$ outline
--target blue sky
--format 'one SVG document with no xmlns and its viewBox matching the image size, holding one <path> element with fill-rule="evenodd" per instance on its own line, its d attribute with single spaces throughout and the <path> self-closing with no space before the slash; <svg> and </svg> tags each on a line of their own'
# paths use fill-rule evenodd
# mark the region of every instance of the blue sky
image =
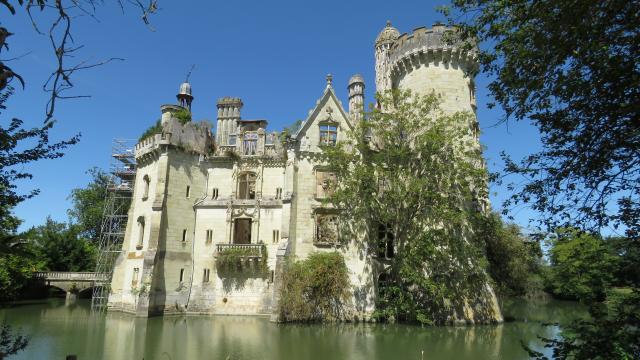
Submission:
<svg viewBox="0 0 640 360">
<path fill-rule="evenodd" d="M 338 97 L 347 105 L 346 82 L 353 73 L 362 73 L 366 83 L 366 102 L 372 102 L 374 90 L 374 64 L 373 41 L 388 19 L 403 33 L 444 19 L 434 9 L 445 1 L 237 1 L 179 1 L 159 0 L 160 10 L 152 19 L 153 31 L 146 28 L 133 8 L 128 8 L 124 16 L 118 6 L 108 5 L 97 9 L 98 22 L 86 16 L 74 19 L 75 42 L 85 45 L 76 60 L 118 57 L 126 59 L 77 74 L 74 78 L 77 95 L 91 95 L 90 99 L 70 100 L 59 103 L 56 115 L 57 123 L 52 132 L 52 140 L 68 138 L 77 133 L 82 135 L 80 143 L 70 148 L 64 158 L 39 162 L 28 167 L 35 177 L 20 184 L 20 191 L 41 188 L 40 195 L 19 205 L 14 211 L 24 222 L 22 229 L 43 223 L 48 214 L 57 220 L 67 220 L 68 197 L 71 190 L 85 185 L 89 180 L 86 170 L 94 166 L 108 168 L 112 138 L 136 138 L 160 116 L 159 105 L 175 102 L 175 95 L 192 64 L 196 66 L 191 78 L 195 98 L 193 106 L 194 118 L 214 121 L 216 116 L 216 99 L 225 96 L 240 96 L 245 104 L 241 114 L 245 118 L 263 118 L 268 120 L 270 129 L 279 130 L 299 119 L 303 119 L 322 93 L 327 72 L 333 74 Z M 33 127 L 42 122 L 47 98 L 41 87 L 54 65 L 48 38 L 34 32 L 24 11 L 14 16 L 4 16 L 2 24 L 16 34 L 10 38 L 10 57 L 25 55 L 9 65 L 27 79 L 27 88 L 16 92 L 2 118 L 18 117 Z M 481 75 L 478 80 L 478 115 L 490 171 L 502 168 L 498 153 L 503 150 L 517 159 L 540 148 L 537 130 L 524 122 L 495 125 L 502 115 L 499 111 L 487 109 L 487 79 Z M 491 200 L 497 210 L 508 193 L 506 189 L 493 185 Z M 516 222 L 525 226 L 534 214 L 525 208 L 515 213 Z"/>
</svg>

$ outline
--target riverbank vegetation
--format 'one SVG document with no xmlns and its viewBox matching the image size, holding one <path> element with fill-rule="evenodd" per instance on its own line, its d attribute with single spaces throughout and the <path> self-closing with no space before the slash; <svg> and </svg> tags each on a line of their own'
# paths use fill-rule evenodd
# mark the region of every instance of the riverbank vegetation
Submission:
<svg viewBox="0 0 640 360">
<path fill-rule="evenodd" d="M 5 224 L 0 232 L 0 301 L 7 301 L 34 294 L 27 291 L 33 286 L 32 275 L 34 271 L 94 271 L 108 175 L 99 169 L 93 168 L 87 173 L 92 177 L 86 187 L 74 189 L 71 194 L 72 206 L 68 211 L 69 217 L 68 222 L 59 222 L 47 217 L 45 224 L 33 227 L 23 232 L 18 232 L 18 227 L 21 222 L 17 217 L 5 216 Z"/>
<path fill-rule="evenodd" d="M 282 279 L 278 312 L 281 321 L 288 322 L 294 321 L 301 322 L 330 321 L 345 320 L 351 295 L 347 268 L 343 256 L 337 252 L 312 253 L 306 260 L 292 260 L 286 264 Z"/>
<path fill-rule="evenodd" d="M 546 339 L 557 359 L 623 359 L 640 358 L 640 282 L 637 274 L 640 245 L 640 134 L 638 125 L 640 121 L 640 70 L 638 66 L 640 26 L 637 1 L 620 0 L 604 1 L 568 1 L 544 0 L 533 2 L 517 2 L 486 0 L 453 0 L 451 6 L 442 10 L 452 25 L 456 25 L 460 36 L 473 39 L 472 44 L 481 44 L 478 50 L 479 68 L 489 79 L 488 89 L 495 102 L 505 111 L 504 121 L 528 121 L 540 131 L 541 149 L 520 160 L 504 156 L 505 171 L 512 194 L 505 204 L 506 211 L 515 206 L 529 205 L 536 213 L 541 232 L 551 234 L 551 270 L 547 288 L 557 295 L 579 299 L 590 307 L 591 320 L 578 322 L 566 328 L 561 339 Z M 609 273 L 610 260 L 622 267 Z M 611 284 L 624 284 L 624 291 L 614 291 Z M 544 359 L 540 353 L 531 355 Z M 606 238 L 615 233 L 616 239 Z"/>
</svg>

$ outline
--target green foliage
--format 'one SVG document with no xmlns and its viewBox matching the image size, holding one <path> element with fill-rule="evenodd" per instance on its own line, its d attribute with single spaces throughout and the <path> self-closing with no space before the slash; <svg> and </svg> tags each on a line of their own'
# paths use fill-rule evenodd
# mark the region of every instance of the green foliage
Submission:
<svg viewBox="0 0 640 360">
<path fill-rule="evenodd" d="M 540 131 L 543 150 L 517 162 L 506 157 L 506 172 L 520 175 L 527 180 L 522 187 L 513 185 L 517 190 L 507 204 L 532 203 L 535 209 L 544 213 L 540 220 L 552 230 L 560 226 L 596 230 L 609 225 L 627 227 L 629 237 L 640 236 L 640 161 L 640 140 L 638 134 L 640 93 L 638 83 L 640 72 L 636 60 L 640 54 L 636 41 L 640 35 L 640 19 L 637 15 L 638 1 L 621 0 L 601 1 L 568 1 L 546 0 L 536 1 L 454 0 L 451 21 L 457 21 L 463 35 L 475 37 L 488 46 L 480 54 L 481 67 L 492 79 L 488 89 L 507 115 L 519 120 L 528 118 Z"/>
<path fill-rule="evenodd" d="M 267 262 L 268 254 L 265 246 L 261 244 L 261 251 L 254 247 L 230 248 L 218 253 L 216 260 L 216 267 L 219 272 L 223 273 L 227 273 L 247 271 L 256 271 L 261 274 L 266 274 L 268 270 Z M 249 264 L 257 259 L 259 263 L 258 267 L 254 268 Z"/>
<path fill-rule="evenodd" d="M 19 297 L 25 288 L 29 286 L 32 280 L 32 275 L 34 271 L 38 271 L 44 268 L 44 261 L 39 257 L 39 253 L 31 243 L 25 242 L 14 237 L 7 237 L 2 240 L 4 248 L 0 254 L 0 301 L 8 301 L 13 300 Z"/>
<path fill-rule="evenodd" d="M 335 321 L 345 319 L 345 306 L 350 300 L 350 285 L 347 268 L 342 255 L 336 252 L 330 252 L 322 253 L 311 253 L 307 259 L 299 261 L 291 261 L 286 265 L 280 290 L 279 312 L 282 321 L 291 322 Z"/>
<path fill-rule="evenodd" d="M 72 207 L 67 211 L 72 220 L 74 220 L 80 229 L 80 235 L 93 241 L 97 242 L 99 238 L 102 224 L 105 201 L 107 194 L 107 186 L 109 182 L 109 175 L 104 171 L 96 167 L 89 169 L 88 173 L 92 179 L 86 187 L 73 189 L 70 196 L 72 203 Z M 128 203 L 121 205 L 128 209 Z"/>
<path fill-rule="evenodd" d="M 613 280 L 612 273 L 614 269 L 615 259 L 606 249 L 605 242 L 599 237 L 572 229 L 566 229 L 558 232 L 557 238 L 553 240 L 549 255 L 551 266 L 548 278 L 548 288 L 555 296 L 587 302 L 595 301 L 601 301 L 605 299 L 607 290 Z"/>
<path fill-rule="evenodd" d="M 158 119 L 155 124 L 150 127 L 139 137 L 138 141 L 141 142 L 147 138 L 156 134 L 161 134 L 163 130 L 162 124 L 160 119 Z"/>
<path fill-rule="evenodd" d="M 391 259 L 386 290 L 382 292 L 377 305 L 378 313 L 382 318 L 415 321 L 425 324 L 440 324 L 451 321 L 453 313 L 461 315 L 464 301 L 486 298 L 488 277 L 485 270 L 484 243 L 474 230 L 475 224 L 487 221 L 481 210 L 487 195 L 487 174 L 482 165 L 482 153 L 474 133 L 475 121 L 470 113 L 444 114 L 440 109 L 439 99 L 433 94 L 426 96 L 414 95 L 408 92 L 394 90 L 377 96 L 382 110 L 375 109 L 347 135 L 348 140 L 333 146 L 324 146 L 324 161 L 331 166 L 337 177 L 336 188 L 329 200 L 335 208 L 341 209 L 341 231 L 345 238 L 360 238 L 363 233 L 368 235 L 362 244 L 373 254 L 378 247 L 378 227 L 385 223 L 394 240 L 395 256 Z M 487 307 L 478 306 L 477 318 L 493 319 Z"/>
<path fill-rule="evenodd" d="M 4 359 L 21 351 L 25 349 L 28 344 L 28 340 L 24 335 L 14 334 L 10 326 L 6 324 L 0 325 L 0 360 Z"/>
<path fill-rule="evenodd" d="M 500 294 L 508 296 L 521 296 L 538 292 L 542 290 L 542 250 L 537 242 L 523 236 L 518 226 L 514 224 L 504 224 L 498 214 L 492 214 L 481 230 L 481 234 L 484 238 L 488 263 L 488 269 L 489 273 L 496 284 L 496 289 Z"/>
<path fill-rule="evenodd" d="M 296 120 L 294 123 L 287 127 L 282 130 L 279 135 L 280 135 L 280 140 L 284 142 L 287 138 L 296 134 L 302 125 L 302 120 Z"/>
<path fill-rule="evenodd" d="M 183 108 L 172 114 L 173 117 L 177 119 L 180 123 L 184 125 L 192 120 L 192 116 L 191 112 L 187 109 Z"/>
<path fill-rule="evenodd" d="M 40 257 L 44 262 L 45 269 L 53 271 L 94 271 L 97 252 L 97 246 L 89 240 L 80 236 L 80 227 L 56 222 L 48 217 L 45 224 L 31 229 L 23 235 L 36 244 Z"/>
</svg>

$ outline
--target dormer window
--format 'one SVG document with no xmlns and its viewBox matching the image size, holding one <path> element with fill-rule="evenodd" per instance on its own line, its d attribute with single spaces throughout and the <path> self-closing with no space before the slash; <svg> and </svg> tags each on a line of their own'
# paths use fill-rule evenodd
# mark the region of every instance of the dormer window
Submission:
<svg viewBox="0 0 640 360">
<path fill-rule="evenodd" d="M 327 145 L 334 146 L 337 141 L 337 125 L 334 123 L 327 123 L 323 124 L 320 124 L 320 145 Z"/>
<path fill-rule="evenodd" d="M 244 134 L 243 141 L 243 154 L 246 155 L 256 155 L 257 151 L 257 147 L 258 135 L 256 132 L 247 132 Z"/>
</svg>

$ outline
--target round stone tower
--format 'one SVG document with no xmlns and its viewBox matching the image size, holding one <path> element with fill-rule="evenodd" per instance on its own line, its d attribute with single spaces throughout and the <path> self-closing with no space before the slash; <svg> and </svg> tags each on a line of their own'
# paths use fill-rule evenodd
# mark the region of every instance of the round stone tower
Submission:
<svg viewBox="0 0 640 360">
<path fill-rule="evenodd" d="M 458 44 L 448 44 L 444 39 L 445 34 L 453 35 L 453 29 L 441 24 L 434 24 L 430 30 L 424 27 L 417 28 L 410 34 L 405 33 L 397 37 L 391 42 L 391 36 L 383 36 L 391 33 L 388 24 L 378 37 L 376 41 L 376 78 L 384 79 L 380 84 L 376 83 L 377 91 L 382 91 L 390 88 L 407 89 L 415 93 L 426 94 L 434 92 L 442 98 L 442 110 L 449 112 L 464 111 L 475 112 L 476 108 L 474 81 L 473 77 L 477 68 L 476 54 L 473 50 L 467 51 Z M 383 53 L 387 54 L 386 59 L 378 55 Z M 390 84 L 385 83 L 387 78 Z"/>
<path fill-rule="evenodd" d="M 350 79 L 348 83 L 349 107 L 349 114 L 352 120 L 356 121 L 362 118 L 362 113 L 364 106 L 364 91 L 365 85 L 363 77 L 359 74 L 354 74 Z"/>
<path fill-rule="evenodd" d="M 391 21 L 387 21 L 387 23 L 376 39 L 375 44 L 375 67 L 376 75 L 375 79 L 376 83 L 376 92 L 382 92 L 391 89 L 389 61 L 390 52 L 393 45 L 396 40 L 400 35 L 399 31 L 391 25 Z"/>
</svg>

